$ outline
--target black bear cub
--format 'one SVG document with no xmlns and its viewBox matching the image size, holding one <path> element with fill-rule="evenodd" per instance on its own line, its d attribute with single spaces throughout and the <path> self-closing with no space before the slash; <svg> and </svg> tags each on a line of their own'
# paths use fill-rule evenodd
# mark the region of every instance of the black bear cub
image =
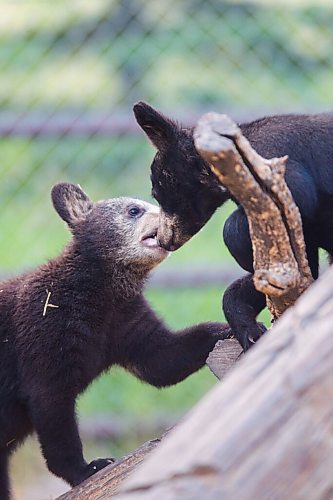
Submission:
<svg viewBox="0 0 333 500">
<path fill-rule="evenodd" d="M 242 132 L 257 152 L 264 157 L 269 158 L 288 155 L 285 178 L 301 214 L 308 261 L 314 278 L 318 277 L 318 251 L 322 247 L 333 259 L 333 115 L 333 114 L 271 116 L 239 125 Z M 214 174 L 195 148 L 192 129 L 184 127 L 171 120 L 144 102 L 139 102 L 133 107 L 136 119 L 158 151 L 151 166 L 152 194 L 160 205 L 161 211 L 158 238 L 161 246 L 169 250 L 176 250 L 200 230 L 218 208 L 232 197 L 228 190 L 220 186 Z M 223 296 L 223 307 L 225 316 L 237 339 L 246 351 L 261 335 L 264 329 L 256 321 L 256 317 L 266 305 L 266 297 L 255 289 L 252 277 L 253 269 L 253 254 L 247 218 L 243 208 L 239 205 L 225 223 L 223 233 L 224 240 L 230 252 L 242 268 L 251 273 L 230 285 Z"/>
<path fill-rule="evenodd" d="M 35 270 L 0 284 L 0 496 L 2 500 L 9 498 L 8 460 L 11 453 L 31 432 L 36 431 L 49 469 L 73 486 L 107 465 L 113 459 L 100 459 L 87 463 L 84 459 L 75 417 L 75 399 L 97 376 L 115 364 L 122 366 L 144 381 L 158 387 L 176 384 L 203 366 L 217 340 L 231 336 L 228 325 L 217 323 L 204 323 L 173 334 L 156 316 L 145 300 L 142 292 L 144 283 L 150 271 L 166 257 L 167 252 L 160 247 L 156 238 L 159 216 L 158 208 L 137 199 L 119 198 L 93 203 L 78 186 L 64 183 L 55 186 L 52 191 L 53 204 L 60 217 L 67 223 L 74 236 L 61 255 Z"/>
</svg>

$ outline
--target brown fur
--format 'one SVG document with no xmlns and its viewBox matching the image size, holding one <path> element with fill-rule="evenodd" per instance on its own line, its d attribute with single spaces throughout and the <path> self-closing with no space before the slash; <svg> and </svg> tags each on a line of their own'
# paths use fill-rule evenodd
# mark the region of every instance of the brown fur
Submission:
<svg viewBox="0 0 333 500">
<path fill-rule="evenodd" d="M 157 233 L 159 212 L 157 208 L 140 200 L 121 198 L 93 203 L 77 185 L 59 184 L 53 188 L 52 197 L 55 208 L 71 229 L 73 238 L 61 255 L 29 273 L 1 283 L 0 308 L 0 500 L 9 499 L 8 461 L 10 454 L 32 431 L 36 430 L 49 470 L 74 486 L 109 463 L 111 459 L 100 459 L 87 463 L 84 459 L 75 417 L 75 399 L 98 376 L 113 365 L 121 365 L 144 381 L 159 387 L 175 384 L 202 367 L 208 354 L 217 340 L 231 335 L 226 324 L 206 323 L 174 333 L 156 316 L 145 300 L 142 291 L 145 280 L 152 269 L 165 258 L 168 253 L 157 245 L 146 246 L 142 238 Z"/>
</svg>

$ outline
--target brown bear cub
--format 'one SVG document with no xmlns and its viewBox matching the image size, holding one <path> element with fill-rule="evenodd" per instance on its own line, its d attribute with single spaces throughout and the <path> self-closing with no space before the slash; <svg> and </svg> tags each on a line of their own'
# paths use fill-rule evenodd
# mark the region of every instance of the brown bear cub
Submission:
<svg viewBox="0 0 333 500">
<path fill-rule="evenodd" d="M 231 336 L 228 325 L 217 323 L 204 323 L 173 334 L 155 314 L 143 297 L 143 285 L 150 271 L 166 257 L 167 252 L 160 247 L 156 238 L 159 215 L 158 207 L 136 199 L 118 198 L 93 203 L 78 186 L 62 183 L 52 189 L 52 198 L 55 209 L 71 230 L 73 238 L 60 256 L 32 271 L 0 284 L 0 494 L 1 500 L 9 498 L 8 459 L 12 451 L 33 431 L 37 433 L 49 470 L 74 486 L 107 465 L 113 459 L 100 459 L 87 463 L 84 458 L 75 416 L 75 399 L 98 376 L 113 365 L 120 365 L 144 381 L 158 387 L 176 384 L 203 366 L 216 341 Z"/>
</svg>

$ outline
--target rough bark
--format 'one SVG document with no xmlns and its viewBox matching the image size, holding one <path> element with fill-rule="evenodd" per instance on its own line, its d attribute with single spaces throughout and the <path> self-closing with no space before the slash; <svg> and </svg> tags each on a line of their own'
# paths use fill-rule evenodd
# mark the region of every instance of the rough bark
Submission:
<svg viewBox="0 0 333 500">
<path fill-rule="evenodd" d="M 208 162 L 222 185 L 227 188 L 243 207 L 248 218 L 254 256 L 254 281 L 256 288 L 267 296 L 267 302 L 274 319 L 278 318 L 287 308 L 294 304 L 299 295 L 312 283 L 312 277 L 307 261 L 300 214 L 284 179 L 285 165 L 288 157 L 265 159 L 256 153 L 235 123 L 227 116 L 214 113 L 209 113 L 200 120 L 194 134 L 196 147 L 200 153 Z"/>
<path fill-rule="evenodd" d="M 122 486 L 116 498 L 120 500 L 157 499 L 218 499 L 263 500 L 268 498 L 281 499 L 327 499 L 333 497 L 333 350 L 333 267 L 302 296 L 294 307 L 289 309 L 273 327 L 270 334 L 262 338 L 228 375 L 223 383 L 217 385 L 167 437 Z"/>
<path fill-rule="evenodd" d="M 106 500 L 111 498 L 117 491 L 120 485 L 147 456 L 161 441 L 164 436 L 160 438 L 148 441 L 132 453 L 125 456 L 114 464 L 103 469 L 79 485 L 68 492 L 58 497 L 58 500 L 91 500 L 100 499 Z"/>
</svg>

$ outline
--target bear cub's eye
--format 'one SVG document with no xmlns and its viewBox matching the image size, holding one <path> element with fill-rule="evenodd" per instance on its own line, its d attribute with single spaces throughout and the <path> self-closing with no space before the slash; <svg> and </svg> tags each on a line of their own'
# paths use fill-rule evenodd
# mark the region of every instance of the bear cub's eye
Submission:
<svg viewBox="0 0 333 500">
<path fill-rule="evenodd" d="M 142 215 L 144 211 L 141 207 L 135 206 L 131 206 L 128 210 L 128 214 L 129 216 L 134 218 Z"/>
</svg>

